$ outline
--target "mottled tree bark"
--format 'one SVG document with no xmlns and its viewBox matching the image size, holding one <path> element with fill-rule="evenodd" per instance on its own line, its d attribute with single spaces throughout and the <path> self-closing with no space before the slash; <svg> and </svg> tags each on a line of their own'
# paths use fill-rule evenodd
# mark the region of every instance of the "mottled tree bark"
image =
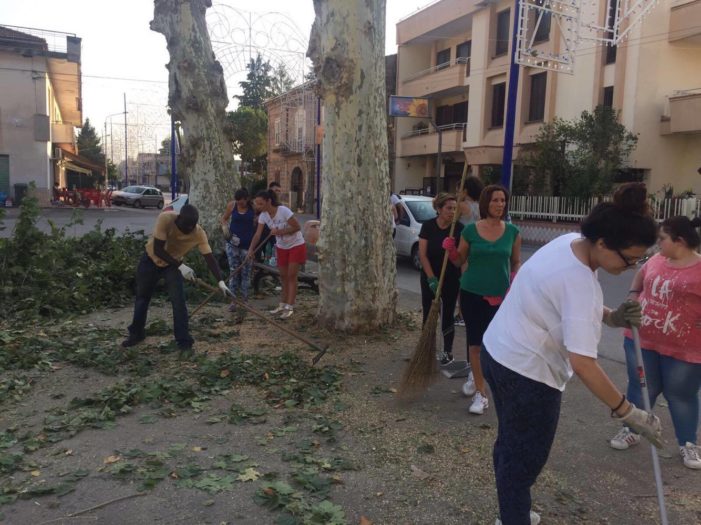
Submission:
<svg viewBox="0 0 701 525">
<path fill-rule="evenodd" d="M 389 201 L 390 181 L 388 171 L 384 48 L 385 44 L 385 0 L 314 0 L 316 18 L 312 29 L 308 55 L 312 59 L 320 93 L 325 105 L 322 176 L 322 193 L 321 234 L 319 243 L 320 267 L 319 321 L 331 329 L 352 332 L 368 331 L 389 324 L 395 319 L 397 295 L 395 286 L 396 257 L 392 236 L 392 219 Z"/>
<path fill-rule="evenodd" d="M 175 119 L 182 123 L 183 141 L 181 145 L 180 163 L 190 179 L 189 199 L 200 211 L 200 223 L 208 233 L 211 242 L 222 238 L 218 234 L 218 220 L 239 182 L 238 175 L 235 171 L 232 146 L 227 130 L 226 108 L 229 102 L 221 65 L 214 56 L 205 20 L 206 9 L 212 5 L 210 0 L 154 0 L 154 18 L 150 25 L 151 29 L 165 36 L 170 57 L 167 67 L 169 74 L 169 105 Z"/>
</svg>

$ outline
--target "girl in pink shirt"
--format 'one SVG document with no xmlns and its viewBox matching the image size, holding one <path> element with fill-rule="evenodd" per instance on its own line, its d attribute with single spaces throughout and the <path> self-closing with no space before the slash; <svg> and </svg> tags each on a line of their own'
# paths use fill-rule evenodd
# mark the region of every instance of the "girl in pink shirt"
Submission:
<svg viewBox="0 0 701 525">
<path fill-rule="evenodd" d="M 639 330 L 645 371 L 652 407 L 661 392 L 667 399 L 683 462 L 687 468 L 701 469 L 701 458 L 697 444 L 697 430 L 699 422 L 699 391 L 701 387 L 701 255 L 696 251 L 701 243 L 701 239 L 695 228 L 701 225 L 700 217 L 690 221 L 686 216 L 676 216 L 663 221 L 658 238 L 660 252 L 652 257 L 637 273 L 632 282 L 630 297 L 642 304 L 642 323 Z M 626 330 L 624 344 L 629 379 L 627 395 L 631 403 L 640 404 L 642 395 L 636 370 L 635 350 L 630 330 Z M 610 442 L 613 449 L 624 450 L 640 442 L 640 436 L 624 426 Z"/>
</svg>

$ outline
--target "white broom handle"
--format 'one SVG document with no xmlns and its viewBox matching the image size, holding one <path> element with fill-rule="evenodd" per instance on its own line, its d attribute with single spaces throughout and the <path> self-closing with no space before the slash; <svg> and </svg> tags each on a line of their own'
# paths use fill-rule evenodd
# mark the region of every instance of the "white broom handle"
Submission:
<svg viewBox="0 0 701 525">
<path fill-rule="evenodd" d="M 648 392 L 638 328 L 633 326 L 632 330 L 636 359 L 636 366 L 640 383 L 644 409 L 648 412 L 651 412 L 651 407 Z M 651 444 L 651 450 L 656 489 L 661 521 L 662 525 L 668 525 L 668 521 L 665 503 L 661 472 L 657 448 Z"/>
</svg>

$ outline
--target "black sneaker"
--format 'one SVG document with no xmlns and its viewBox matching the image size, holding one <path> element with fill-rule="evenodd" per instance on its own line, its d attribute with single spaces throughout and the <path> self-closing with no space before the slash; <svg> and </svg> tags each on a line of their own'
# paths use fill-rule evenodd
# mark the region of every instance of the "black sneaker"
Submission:
<svg viewBox="0 0 701 525">
<path fill-rule="evenodd" d="M 129 335 L 126 339 L 122 341 L 121 346 L 125 348 L 133 347 L 143 341 L 146 338 L 143 336 L 139 337 L 134 335 Z"/>
</svg>

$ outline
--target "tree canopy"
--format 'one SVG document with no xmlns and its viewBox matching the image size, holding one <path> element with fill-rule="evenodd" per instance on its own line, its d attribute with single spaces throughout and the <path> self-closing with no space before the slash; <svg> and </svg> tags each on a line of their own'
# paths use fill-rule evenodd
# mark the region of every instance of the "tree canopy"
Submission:
<svg viewBox="0 0 701 525">
<path fill-rule="evenodd" d="M 100 137 L 97 134 L 95 129 L 91 124 L 89 119 L 86 119 L 84 124 L 77 138 L 78 154 L 103 167 L 105 163 L 105 155 Z"/>
<path fill-rule="evenodd" d="M 515 192 L 527 191 L 526 186 L 534 193 L 549 193 L 556 196 L 571 196 L 586 197 L 610 193 L 616 177 L 626 166 L 629 157 L 637 144 L 637 136 L 626 129 L 618 120 L 618 114 L 614 109 L 598 105 L 593 112 L 584 111 L 578 119 L 570 120 L 556 119 L 543 125 L 533 144 L 523 148 L 519 158 L 519 181 L 513 184 L 521 189 Z"/>
<path fill-rule="evenodd" d="M 239 100 L 240 105 L 264 110 L 263 101 L 273 95 L 273 77 L 271 73 L 273 69 L 269 61 L 264 61 L 259 53 L 254 60 L 251 58 L 247 66 L 248 71 L 247 76 L 247 80 L 239 82 L 244 94 L 234 97 Z"/>
<path fill-rule="evenodd" d="M 262 173 L 266 170 L 267 145 L 267 135 L 268 121 L 267 114 L 264 109 L 254 108 L 240 105 L 235 112 L 229 112 L 228 117 L 231 124 L 231 137 L 233 144 L 234 153 L 240 157 L 244 168 L 251 172 Z"/>
</svg>

